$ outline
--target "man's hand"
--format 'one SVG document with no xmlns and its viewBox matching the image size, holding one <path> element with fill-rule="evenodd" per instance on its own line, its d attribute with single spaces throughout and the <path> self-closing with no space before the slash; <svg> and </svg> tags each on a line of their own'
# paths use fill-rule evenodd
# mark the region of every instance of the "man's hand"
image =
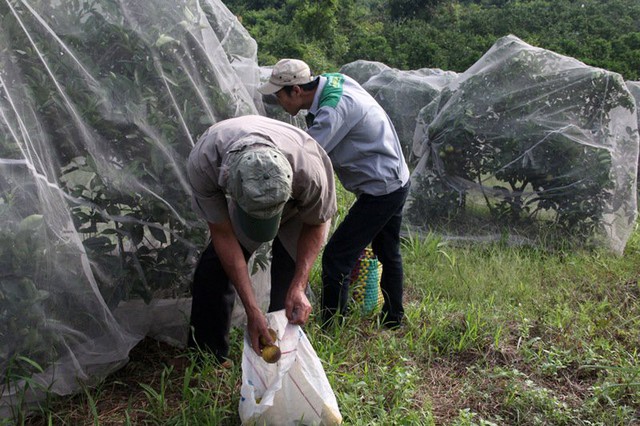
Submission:
<svg viewBox="0 0 640 426">
<path fill-rule="evenodd" d="M 304 291 L 298 287 L 291 287 L 288 293 L 285 302 L 285 314 L 291 324 L 302 325 L 306 324 L 312 311 L 312 307 Z"/>
<path fill-rule="evenodd" d="M 247 328 L 252 348 L 259 355 L 261 355 L 261 348 L 259 342 L 260 336 L 264 336 L 267 341 L 271 341 L 272 340 L 268 330 L 268 326 L 265 315 L 260 311 L 258 310 L 251 313 L 247 312 Z"/>
</svg>

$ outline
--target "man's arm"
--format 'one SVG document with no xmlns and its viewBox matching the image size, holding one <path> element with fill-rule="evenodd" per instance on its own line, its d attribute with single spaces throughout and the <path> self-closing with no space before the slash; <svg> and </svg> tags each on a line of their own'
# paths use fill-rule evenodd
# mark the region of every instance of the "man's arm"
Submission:
<svg viewBox="0 0 640 426">
<path fill-rule="evenodd" d="M 294 276 L 290 285 L 285 302 L 285 310 L 289 323 L 303 325 L 308 321 L 312 308 L 310 303 L 306 296 L 305 291 L 308 284 L 309 275 L 314 263 L 320 252 L 324 243 L 330 223 L 330 221 L 317 225 L 313 225 L 303 224 L 298 240 L 297 247 L 296 262 Z"/>
<path fill-rule="evenodd" d="M 344 117 L 334 108 L 321 108 L 317 113 L 311 126 L 307 129 L 307 133 L 319 143 L 327 153 L 330 153 L 342 140 L 351 129 L 347 126 Z"/>
<path fill-rule="evenodd" d="M 254 295 L 246 261 L 241 247 L 233 230 L 230 220 L 220 223 L 208 223 L 211 235 L 212 243 L 224 269 L 235 288 L 243 304 L 247 317 L 247 326 L 253 349 L 260 355 L 259 336 L 262 335 L 269 336 L 266 319 L 259 306 Z"/>
</svg>

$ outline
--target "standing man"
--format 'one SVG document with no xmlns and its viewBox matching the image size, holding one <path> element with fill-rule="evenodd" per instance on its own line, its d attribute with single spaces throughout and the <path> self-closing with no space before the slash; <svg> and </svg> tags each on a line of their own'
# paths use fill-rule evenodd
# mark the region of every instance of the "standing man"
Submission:
<svg viewBox="0 0 640 426">
<path fill-rule="evenodd" d="M 410 174 L 393 124 L 381 106 L 354 80 L 344 74 L 334 73 L 313 77 L 307 63 L 294 59 L 282 59 L 274 66 L 269 81 L 258 89 L 264 95 L 275 94 L 280 105 L 291 115 L 295 115 L 302 109 L 308 109 L 308 132 L 328 153 L 336 173 L 345 188 L 356 194 L 357 199 L 345 218 L 336 230 L 325 248 L 322 260 L 323 291 L 321 304 L 323 321 L 325 325 L 336 313 L 344 314 L 348 300 L 348 285 L 349 275 L 363 249 L 369 244 L 383 266 L 381 286 L 385 301 L 382 309 L 381 323 L 390 328 L 400 327 L 403 316 L 403 267 L 400 249 L 400 233 L 403 207 L 408 194 Z"/>
<path fill-rule="evenodd" d="M 302 325 L 306 323 L 312 309 L 305 293 L 310 271 L 327 237 L 330 221 L 337 209 L 333 173 L 330 161 L 326 154 L 306 132 L 285 123 L 260 116 L 243 116 L 222 121 L 210 127 L 197 143 L 190 154 L 187 167 L 188 177 L 192 190 L 192 205 L 197 214 L 207 221 L 211 236 L 211 242 L 201 256 L 195 271 L 192 292 L 191 330 L 188 345 L 212 352 L 220 363 L 228 356 L 230 323 L 236 289 L 246 311 L 248 332 L 253 349 L 259 354 L 259 336 L 272 343 L 265 316 L 260 310 L 253 291 L 247 265 L 250 255 L 264 242 L 272 241 L 271 287 L 269 311 L 284 309 L 290 323 Z"/>
</svg>

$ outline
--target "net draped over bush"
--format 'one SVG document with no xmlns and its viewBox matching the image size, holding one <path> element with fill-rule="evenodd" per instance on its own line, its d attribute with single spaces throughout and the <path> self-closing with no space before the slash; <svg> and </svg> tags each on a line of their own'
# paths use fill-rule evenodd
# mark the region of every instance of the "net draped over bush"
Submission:
<svg viewBox="0 0 640 426">
<path fill-rule="evenodd" d="M 640 107 L 639 109 L 640 103 L 640 81 L 625 81 L 626 85 L 630 92 L 633 96 L 636 104 L 636 111 L 638 119 L 639 129 L 640 127 Z M 640 176 L 640 165 L 639 167 L 638 173 Z M 638 192 L 640 193 L 640 189 Z"/>
<path fill-rule="evenodd" d="M 426 69 L 410 70 L 386 69 L 377 75 L 373 76 L 362 85 L 386 111 L 394 125 L 406 157 L 410 156 L 414 133 L 416 126 L 416 120 L 421 107 L 428 104 L 438 96 L 443 87 L 457 76 L 455 72 L 424 68 Z"/>
<path fill-rule="evenodd" d="M 636 103 L 636 111 L 639 119 L 640 121 L 640 111 L 637 107 L 640 103 L 640 81 L 626 81 L 625 83 L 628 89 L 634 98 L 634 99 Z"/>
<path fill-rule="evenodd" d="M 370 79 L 385 70 L 391 69 L 390 67 L 383 63 L 375 61 L 361 60 L 357 60 L 341 66 L 339 72 L 348 75 L 362 85 Z"/>
<path fill-rule="evenodd" d="M 0 370 L 3 376 L 1 415 L 6 415 L 18 402 L 39 399 L 39 387 L 64 395 L 126 363 L 128 352 L 147 332 L 131 317 L 117 310 L 129 301 L 139 302 L 138 317 L 160 300 L 179 300 L 188 293 L 196 255 L 207 239 L 206 225 L 193 214 L 185 171 L 186 158 L 200 134 L 212 124 L 228 117 L 264 112 L 256 88 L 260 81 L 255 42 L 220 0 L 143 0 L 83 0 L 58 2 L 9 0 L 0 5 L 0 268 Z M 147 321 L 161 323 L 160 316 Z"/>
<path fill-rule="evenodd" d="M 413 183 L 405 214 L 408 224 L 417 229 L 440 229 L 450 235 L 474 238 L 496 235 L 518 236 L 533 240 L 549 237 L 557 242 L 604 247 L 621 254 L 634 227 L 637 213 L 636 200 L 636 184 L 638 149 L 638 126 L 634 101 L 620 75 L 586 65 L 574 59 L 528 45 L 513 35 L 498 40 L 482 58 L 441 91 L 439 97 L 420 112 L 422 127 L 416 127 L 414 151 L 421 159 L 412 175 Z"/>
</svg>

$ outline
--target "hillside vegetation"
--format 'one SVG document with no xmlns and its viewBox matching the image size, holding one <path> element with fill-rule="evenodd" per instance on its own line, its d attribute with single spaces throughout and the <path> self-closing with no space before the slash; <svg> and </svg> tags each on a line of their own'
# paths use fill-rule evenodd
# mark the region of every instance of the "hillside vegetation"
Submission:
<svg viewBox="0 0 640 426">
<path fill-rule="evenodd" d="M 323 1 L 301 0 L 232 0 L 225 3 L 239 18 L 258 43 L 260 65 L 270 65 L 282 57 L 295 57 L 305 59 L 316 72 L 332 71 L 346 63 L 360 59 L 379 61 L 396 68 L 405 69 L 434 68 L 462 72 L 472 64 L 500 37 L 513 34 L 530 44 L 576 58 L 588 64 L 621 73 L 626 80 L 637 80 L 640 76 L 640 2 L 633 0 L 558 0 L 487 0 L 465 1 L 439 0 L 327 0 Z"/>
</svg>

